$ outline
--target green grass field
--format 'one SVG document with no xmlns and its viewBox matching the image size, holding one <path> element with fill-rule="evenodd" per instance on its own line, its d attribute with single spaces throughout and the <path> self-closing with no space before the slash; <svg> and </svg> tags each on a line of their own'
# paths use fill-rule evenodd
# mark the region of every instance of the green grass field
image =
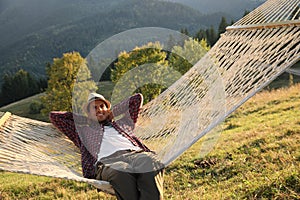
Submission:
<svg viewBox="0 0 300 200">
<path fill-rule="evenodd" d="M 203 158 L 199 158 L 202 139 L 194 145 L 169 166 L 165 169 L 165 199 L 240 199 L 300 199 L 300 84 L 291 87 L 269 91 L 263 91 L 252 98 L 229 117 L 222 125 L 223 130 L 216 145 L 210 153 Z M 79 183 L 65 180 L 4 172 L 0 172 L 0 199 L 117 199 L 113 196 L 99 192 L 94 188 L 84 183 Z"/>
</svg>

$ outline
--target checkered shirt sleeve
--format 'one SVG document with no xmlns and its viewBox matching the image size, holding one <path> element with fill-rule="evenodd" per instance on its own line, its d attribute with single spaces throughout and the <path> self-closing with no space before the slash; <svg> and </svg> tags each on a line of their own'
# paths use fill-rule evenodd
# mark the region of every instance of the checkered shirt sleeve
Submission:
<svg viewBox="0 0 300 200">
<path fill-rule="evenodd" d="M 86 148 L 82 143 L 78 134 L 76 130 L 74 119 L 75 117 L 75 121 L 79 123 L 86 123 L 86 117 L 74 114 L 70 112 L 51 111 L 49 115 L 50 120 L 52 124 L 68 137 L 81 151 L 81 160 L 83 176 L 86 178 L 94 178 L 95 176 L 94 166 L 93 165 L 96 161 L 96 160 Z"/>
<path fill-rule="evenodd" d="M 73 113 L 69 112 L 53 111 L 49 113 L 49 118 L 52 124 L 63 133 L 79 148 L 80 148 L 81 142 L 77 132 L 76 131 L 73 115 Z"/>
<path fill-rule="evenodd" d="M 114 106 L 113 107 L 112 111 L 115 117 L 116 117 L 120 115 L 125 114 L 126 117 L 130 117 L 131 120 L 133 120 L 133 123 L 136 123 L 140 109 L 142 106 L 143 102 L 143 98 L 142 94 L 138 93 L 133 95 L 127 99 L 124 100 L 118 104 Z"/>
</svg>

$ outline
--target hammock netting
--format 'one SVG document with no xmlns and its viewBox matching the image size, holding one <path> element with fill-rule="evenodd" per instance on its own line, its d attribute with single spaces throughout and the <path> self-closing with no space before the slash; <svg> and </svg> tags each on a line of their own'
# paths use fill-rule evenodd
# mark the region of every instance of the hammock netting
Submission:
<svg viewBox="0 0 300 200">
<path fill-rule="evenodd" d="M 206 134 L 213 131 L 221 122 L 246 101 L 271 82 L 300 59 L 300 0 L 269 0 L 233 25 L 229 27 L 212 49 L 184 75 L 155 99 L 143 106 L 135 131 L 136 135 L 143 140 L 145 144 L 157 153 L 162 163 L 167 165 L 179 156 L 188 148 Z M 57 131 L 51 124 L 7 114 L 2 117 L 2 125 L 0 129 L 0 169 L 8 171 L 35 174 L 87 182 L 105 191 L 113 193 L 108 182 L 82 178 L 79 151 L 67 137 Z"/>
</svg>

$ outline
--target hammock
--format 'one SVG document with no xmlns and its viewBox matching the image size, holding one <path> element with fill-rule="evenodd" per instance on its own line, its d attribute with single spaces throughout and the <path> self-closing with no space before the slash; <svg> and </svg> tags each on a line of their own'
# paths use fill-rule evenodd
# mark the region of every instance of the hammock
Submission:
<svg viewBox="0 0 300 200">
<path fill-rule="evenodd" d="M 299 19 L 300 13 L 299 0 L 269 0 L 258 8 L 227 29 L 211 50 L 182 77 L 155 99 L 144 106 L 136 128 L 136 135 L 143 140 L 147 146 L 156 151 L 162 163 L 169 164 L 202 137 L 212 130 L 241 105 L 299 60 L 300 56 L 300 23 Z M 102 190 L 113 193 L 113 191 L 107 182 L 87 179 L 81 177 L 79 152 L 69 140 L 62 134 L 57 132 L 51 124 L 7 114 L 2 117 L 5 122 L 0 129 L 0 170 L 27 173 L 75 180 L 89 183 Z"/>
<path fill-rule="evenodd" d="M 89 183 L 97 188 L 101 188 L 101 190 L 114 195 L 114 192 L 109 182 L 83 178 L 81 172 L 80 153 L 77 147 L 64 135 L 56 130 L 52 124 L 30 119 L 17 116 L 7 112 L 5 113 L 0 113 L 1 118 L 0 121 L 0 170 L 22 173 L 33 174 L 66 179 Z"/>
</svg>

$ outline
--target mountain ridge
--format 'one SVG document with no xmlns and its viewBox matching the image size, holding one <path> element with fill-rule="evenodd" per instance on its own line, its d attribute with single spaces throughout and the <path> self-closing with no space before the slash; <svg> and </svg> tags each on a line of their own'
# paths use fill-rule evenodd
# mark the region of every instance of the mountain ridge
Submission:
<svg viewBox="0 0 300 200">
<path fill-rule="evenodd" d="M 77 7 L 74 5 L 69 6 L 65 5 L 62 7 L 54 9 L 55 16 L 47 14 L 41 20 L 37 20 L 33 23 L 29 24 L 26 30 L 23 30 L 24 34 L 18 33 L 15 41 L 5 41 L 8 43 L 0 48 L 0 67 L 1 71 L 18 69 L 22 68 L 38 76 L 45 74 L 45 64 L 52 61 L 53 57 L 61 57 L 63 52 L 74 51 L 78 51 L 84 56 L 98 44 L 113 35 L 132 28 L 147 27 L 160 27 L 167 28 L 179 31 L 182 28 L 187 28 L 195 32 L 199 29 L 209 26 L 209 18 L 215 18 L 216 15 L 210 16 L 204 15 L 193 9 L 177 3 L 173 3 L 150 0 L 130 0 L 116 1 L 110 1 L 111 7 L 105 9 L 105 5 L 100 5 L 88 14 L 72 18 L 76 13 L 76 9 L 70 10 L 66 13 L 60 12 L 65 8 Z M 56 21 L 61 18 L 65 13 L 67 17 L 57 24 Z M 87 10 L 96 2 L 92 0 L 90 5 L 84 5 Z M 11 31 L 6 30 L 8 38 Z M 71 0 L 63 0 L 63 2 L 68 2 Z M 60 14 L 59 18 L 54 18 Z M 78 0 L 79 4 L 83 1 Z M 38 0 L 29 0 L 33 2 Z M 9 23 L 13 24 L 15 20 Z M 222 18 L 220 13 L 219 18 Z M 3 17 L 3 11 L 1 16 Z"/>
<path fill-rule="evenodd" d="M 163 1 L 174 2 L 182 4 L 193 8 L 199 11 L 204 14 L 209 14 L 219 12 L 230 14 L 233 19 L 236 20 L 242 17 L 245 11 L 246 10 L 250 11 L 257 7 L 266 1 L 267 0 L 247 0 L 249 1 L 241 0 L 222 0 L 224 1 L 216 0 L 161 0 Z"/>
<path fill-rule="evenodd" d="M 26 0 L 26 2 L 19 0 L 4 0 L 0 2 L 2 7 L 0 11 L 0 36 L 2 39 L 0 42 L 0 77 L 7 71 L 15 71 L 21 68 L 37 76 L 44 76 L 46 63 L 51 63 L 54 57 L 61 57 L 63 53 L 73 51 L 79 51 L 85 57 L 97 44 L 113 35 L 129 29 L 143 27 L 157 27 L 168 28 L 177 31 L 181 29 L 186 28 L 193 34 L 201 28 L 205 29 L 211 26 L 217 27 L 223 15 L 231 20 L 230 15 L 222 12 L 210 14 L 204 14 L 192 7 L 184 4 L 178 0 L 171 0 L 176 2 L 153 0 L 55 0 L 50 1 L 46 0 Z"/>
</svg>

